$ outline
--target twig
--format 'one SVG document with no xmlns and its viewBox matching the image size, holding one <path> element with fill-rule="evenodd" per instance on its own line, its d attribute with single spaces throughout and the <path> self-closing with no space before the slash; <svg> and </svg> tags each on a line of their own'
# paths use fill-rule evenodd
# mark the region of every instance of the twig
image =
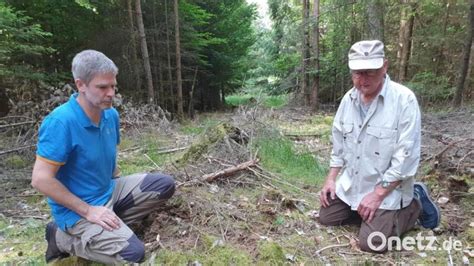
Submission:
<svg viewBox="0 0 474 266">
<path fill-rule="evenodd" d="M 170 153 L 178 151 L 184 150 L 190 147 L 188 146 L 184 147 L 181 147 L 169 149 L 161 150 L 159 150 L 158 149 L 157 154 L 163 154 Z"/>
<path fill-rule="evenodd" d="M 29 218 L 38 219 L 42 220 L 46 220 L 49 218 L 47 217 L 38 216 L 28 215 L 16 215 L 14 216 L 8 216 L 11 218 L 22 218 L 20 219 Z"/>
<path fill-rule="evenodd" d="M 259 162 L 258 157 L 256 160 L 252 160 L 242 163 L 238 165 L 227 168 L 210 174 L 206 174 L 201 177 L 200 180 L 209 182 L 212 181 L 217 178 L 221 177 L 225 177 L 231 175 L 236 172 L 247 169 L 250 169 L 250 167 L 254 166 Z"/>
<path fill-rule="evenodd" d="M 43 194 L 35 193 L 36 194 L 22 195 L 4 195 L 0 196 L 0 197 L 7 198 L 25 197 L 43 196 L 44 196 Z"/>
<path fill-rule="evenodd" d="M 161 167 L 156 164 L 147 154 L 144 154 L 145 157 L 153 163 L 156 168 L 161 169 Z"/>
<path fill-rule="evenodd" d="M 260 173 L 251 168 L 248 169 L 253 172 L 256 175 L 263 178 L 280 183 L 291 187 L 297 189 L 297 190 L 312 196 L 317 196 L 317 194 L 311 193 L 300 188 L 290 183 L 280 180 L 276 177 L 274 177 L 268 176 L 262 173 Z M 261 170 L 266 172 L 268 171 L 266 171 L 260 167 L 256 166 Z"/>
<path fill-rule="evenodd" d="M 4 117 L 0 117 L 0 120 L 14 119 L 18 118 L 22 118 L 31 119 L 30 117 L 24 116 L 6 116 Z"/>
<path fill-rule="evenodd" d="M 141 148 L 140 146 L 137 146 L 133 147 L 126 149 L 120 151 L 119 153 L 123 153 L 127 152 L 141 149 Z"/>
<path fill-rule="evenodd" d="M 458 143 L 466 141 L 470 141 L 474 140 L 473 138 L 466 138 L 468 139 L 463 139 L 455 141 L 454 141 L 450 143 L 442 150 L 436 154 L 429 157 L 423 160 L 424 161 L 428 161 L 434 158 L 435 159 L 437 159 L 442 156 L 444 152 L 445 152 L 450 148 L 457 144 Z"/>
<path fill-rule="evenodd" d="M 456 169 L 457 167 L 457 172 L 459 172 L 462 161 L 463 161 L 470 155 L 474 153 L 474 150 L 469 151 L 467 154 L 466 154 L 459 160 Z"/>
<path fill-rule="evenodd" d="M 350 243 L 345 243 L 347 244 L 336 244 L 327 246 L 316 251 L 315 254 L 318 255 L 323 251 L 329 249 L 341 247 L 345 247 L 350 246 Z"/>
<path fill-rule="evenodd" d="M 448 264 L 449 266 L 453 266 L 454 265 L 453 262 L 452 256 L 449 248 L 447 251 L 449 259 L 449 263 Z"/>
<path fill-rule="evenodd" d="M 221 217 L 219 216 L 223 215 L 217 210 L 216 206 L 213 206 L 214 212 L 215 210 L 216 217 L 218 221 L 219 226 L 221 233 L 223 242 L 224 241 L 226 241 L 226 231 L 224 231 L 222 224 Z"/>
<path fill-rule="evenodd" d="M 0 125 L 0 129 L 6 128 L 19 126 L 29 124 L 33 124 L 37 122 L 35 121 L 26 121 L 24 122 L 14 123 L 12 124 Z"/>
<path fill-rule="evenodd" d="M 24 145 L 26 146 L 17 147 L 9 150 L 1 151 L 0 150 L 0 155 L 2 155 L 10 153 L 15 152 L 26 149 L 37 146 L 35 145 Z"/>
<path fill-rule="evenodd" d="M 291 133 L 285 133 L 282 135 L 289 137 L 295 138 L 304 137 L 320 137 L 324 134 L 320 133 L 309 134 L 301 133 L 303 134 Z"/>
</svg>

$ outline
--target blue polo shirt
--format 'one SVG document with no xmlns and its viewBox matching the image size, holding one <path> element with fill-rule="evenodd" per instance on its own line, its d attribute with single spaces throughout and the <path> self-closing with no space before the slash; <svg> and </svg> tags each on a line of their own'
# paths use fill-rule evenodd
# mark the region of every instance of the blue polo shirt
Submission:
<svg viewBox="0 0 474 266">
<path fill-rule="evenodd" d="M 114 170 L 116 166 L 116 147 L 120 141 L 118 112 L 113 108 L 103 110 L 99 125 L 94 125 L 77 101 L 78 94 L 73 94 L 68 102 L 56 108 L 45 118 L 40 127 L 37 148 L 37 158 L 60 166 L 56 178 L 71 192 L 90 205 L 97 206 L 103 206 L 111 197 L 116 182 L 112 179 Z M 81 218 L 78 214 L 48 198 L 48 202 L 51 208 L 54 219 L 58 226 L 63 230 L 71 227 Z"/>
</svg>

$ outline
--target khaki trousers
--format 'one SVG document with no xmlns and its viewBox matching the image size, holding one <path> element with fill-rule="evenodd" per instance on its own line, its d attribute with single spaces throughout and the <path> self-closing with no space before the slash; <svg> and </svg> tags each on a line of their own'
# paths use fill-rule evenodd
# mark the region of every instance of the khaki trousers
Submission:
<svg viewBox="0 0 474 266">
<path fill-rule="evenodd" d="M 147 215 L 161 205 L 173 194 L 175 189 L 174 180 L 169 176 L 158 174 L 137 174 L 129 176 L 123 177 L 116 179 L 116 186 L 112 196 L 105 206 L 113 210 L 120 218 L 120 228 L 112 231 L 107 231 L 100 226 L 81 218 L 72 228 L 68 228 L 65 232 L 57 229 L 56 236 L 57 247 L 63 252 L 90 260 L 108 264 L 121 264 L 129 262 L 140 262 L 144 257 L 144 245 L 128 226 L 134 223 L 139 222 Z"/>
<path fill-rule="evenodd" d="M 369 238 L 369 234 L 376 232 L 382 233 L 386 239 L 391 236 L 400 236 L 406 232 L 413 228 L 421 212 L 421 205 L 417 200 L 413 200 L 407 207 L 397 210 L 388 210 L 378 209 L 375 214 L 373 220 L 369 223 L 364 222 L 356 211 L 351 210 L 350 206 L 341 200 L 336 196 L 335 200 L 329 199 L 329 205 L 327 208 L 321 207 L 319 220 L 321 224 L 332 226 L 348 224 L 360 224 L 359 237 L 359 244 L 362 251 L 382 253 L 387 251 L 387 246 L 380 250 L 377 248 L 383 244 L 381 237 L 376 236 L 370 239 Z M 372 249 L 369 245 L 368 241 L 369 239 L 376 250 Z"/>
</svg>

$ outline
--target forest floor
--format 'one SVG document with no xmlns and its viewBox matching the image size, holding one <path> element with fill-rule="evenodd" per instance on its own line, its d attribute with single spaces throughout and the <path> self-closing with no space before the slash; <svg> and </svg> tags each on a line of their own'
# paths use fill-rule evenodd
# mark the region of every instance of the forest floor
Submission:
<svg viewBox="0 0 474 266">
<path fill-rule="evenodd" d="M 418 234 L 435 237 L 434 250 L 414 248 L 377 255 L 363 252 L 357 246 L 357 226 L 325 227 L 317 222 L 319 205 L 318 192 L 321 187 L 327 167 L 330 149 L 330 134 L 333 112 L 312 114 L 305 108 L 286 106 L 279 109 L 265 108 L 258 105 L 242 106 L 231 112 L 201 114 L 192 121 L 179 124 L 155 120 L 144 123 L 129 112 L 122 119 L 122 141 L 120 145 L 119 164 L 124 175 L 140 172 L 161 171 L 175 176 L 178 188 L 171 200 L 134 228 L 148 250 L 146 265 L 163 264 L 178 265 L 313 264 L 363 264 L 367 263 L 400 264 L 461 264 L 474 260 L 474 123 L 474 109 L 431 111 L 423 113 L 422 160 L 417 179 L 426 183 L 442 211 L 442 223 L 435 231 L 417 227 L 406 235 L 414 237 Z M 0 174 L 2 185 L 0 192 L 0 264 L 44 264 L 43 255 L 47 245 L 43 238 L 45 225 L 51 219 L 45 198 L 31 188 L 29 177 L 34 156 L 33 151 L 0 155 Z M 14 147 L 18 134 L 11 131 L 0 132 L 0 150 Z M 61 265 L 89 265 L 86 261 L 74 257 L 55 263 Z M 459 248 L 451 246 L 459 241 Z M 244 170 L 236 171 L 239 166 Z"/>
</svg>

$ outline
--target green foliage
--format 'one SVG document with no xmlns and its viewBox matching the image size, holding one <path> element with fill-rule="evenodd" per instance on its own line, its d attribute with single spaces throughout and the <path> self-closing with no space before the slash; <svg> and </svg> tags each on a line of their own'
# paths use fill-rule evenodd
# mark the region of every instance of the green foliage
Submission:
<svg viewBox="0 0 474 266">
<path fill-rule="evenodd" d="M 33 61 L 41 59 L 41 55 L 52 53 L 54 49 L 41 45 L 44 40 L 51 36 L 51 34 L 43 30 L 39 24 L 33 23 L 31 18 L 23 14 L 6 5 L 4 1 L 0 1 L 0 83 L 10 82 L 21 79 L 29 79 L 36 80 L 45 78 L 44 73 L 41 73 Z"/>
<path fill-rule="evenodd" d="M 232 95 L 226 96 L 225 100 L 228 105 L 234 106 L 254 104 L 261 102 L 265 107 L 270 108 L 280 108 L 286 105 L 288 101 L 289 96 L 287 94 L 277 95 L 273 95 L 261 94 L 257 95 L 253 94 L 234 94 Z"/>
<path fill-rule="evenodd" d="M 447 77 L 443 75 L 436 75 L 431 72 L 422 72 L 415 75 L 411 81 L 406 85 L 413 90 L 420 100 L 421 104 L 428 103 L 445 102 L 451 99 L 454 95 L 455 89 L 451 86 L 449 81 Z"/>
<path fill-rule="evenodd" d="M 320 184 L 324 178 L 325 170 L 315 159 L 311 154 L 307 152 L 297 153 L 294 148 L 291 141 L 281 137 L 275 136 L 258 139 L 255 144 L 255 148 L 258 148 L 262 164 L 267 169 L 280 174 L 288 180 L 299 181 L 309 184 Z"/>
<path fill-rule="evenodd" d="M 212 75 L 208 81 L 211 90 L 220 90 L 231 91 L 241 85 L 248 67 L 242 60 L 247 55 L 249 48 L 255 41 L 255 35 L 252 26 L 252 22 L 256 15 L 255 6 L 247 4 L 244 0 L 213 0 L 201 5 L 213 14 L 208 26 L 203 29 L 218 38 L 223 39 L 223 42 L 210 45 L 207 50 L 207 58 L 208 58 Z"/>
</svg>

